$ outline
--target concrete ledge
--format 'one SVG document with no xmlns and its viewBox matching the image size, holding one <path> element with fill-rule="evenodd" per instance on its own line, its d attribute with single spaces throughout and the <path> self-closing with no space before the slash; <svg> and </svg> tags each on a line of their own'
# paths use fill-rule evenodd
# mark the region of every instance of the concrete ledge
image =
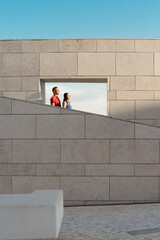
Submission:
<svg viewBox="0 0 160 240">
<path fill-rule="evenodd" d="M 0 195 L 0 240 L 8 239 L 50 239 L 57 238 L 59 233 L 62 220 L 63 216 L 63 190 L 37 190 L 30 194 L 14 194 Z"/>
</svg>

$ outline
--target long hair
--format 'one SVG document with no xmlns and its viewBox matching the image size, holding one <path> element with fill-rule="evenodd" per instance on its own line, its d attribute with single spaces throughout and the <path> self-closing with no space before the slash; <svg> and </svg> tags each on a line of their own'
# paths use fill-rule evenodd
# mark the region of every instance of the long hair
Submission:
<svg viewBox="0 0 160 240">
<path fill-rule="evenodd" d="M 63 101 L 67 101 L 68 99 L 67 98 L 67 94 L 69 93 L 64 93 L 64 97 Z"/>
</svg>

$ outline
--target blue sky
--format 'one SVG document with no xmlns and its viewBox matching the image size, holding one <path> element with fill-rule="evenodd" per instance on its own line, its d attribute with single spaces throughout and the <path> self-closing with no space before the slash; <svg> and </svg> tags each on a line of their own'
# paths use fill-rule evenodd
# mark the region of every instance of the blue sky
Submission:
<svg viewBox="0 0 160 240">
<path fill-rule="evenodd" d="M 51 38 L 160 38 L 160 33 L 159 29 L 160 21 L 160 16 L 159 12 L 160 8 L 160 0 L 0 0 L 0 39 L 27 39 L 34 38 L 32 39 Z"/>
<path fill-rule="evenodd" d="M 0 39 L 46 39 L 77 38 L 160 38 L 160 0 L 0 0 Z M 71 101 L 74 108 L 91 112 L 92 111 L 102 114 L 106 114 L 107 91 L 103 84 L 82 85 L 74 84 L 58 84 L 61 91 L 61 94 L 68 91 L 71 95 Z M 46 103 L 52 94 L 51 90 L 54 85 L 48 84 L 46 87 Z M 86 93 L 82 90 L 85 88 Z"/>
</svg>

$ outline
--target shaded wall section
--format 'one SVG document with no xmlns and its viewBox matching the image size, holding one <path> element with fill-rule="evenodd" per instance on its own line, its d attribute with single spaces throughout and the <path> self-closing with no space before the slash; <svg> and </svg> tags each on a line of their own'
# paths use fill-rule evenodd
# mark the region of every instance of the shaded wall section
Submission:
<svg viewBox="0 0 160 240">
<path fill-rule="evenodd" d="M 0 95 L 2 96 L 31 101 L 40 101 L 44 100 L 44 85 L 45 81 L 73 81 L 75 79 L 81 82 L 86 81 L 91 82 L 95 79 L 107 80 L 108 84 L 108 116 L 137 121 L 153 125 L 160 125 L 160 116 L 159 112 L 160 102 L 160 40 L 158 39 L 49 39 L 43 40 L 0 40 Z"/>
<path fill-rule="evenodd" d="M 131 122 L 83 112 L 48 106 L 41 104 L 1 97 L 0 100 L 0 194 L 5 193 L 30 193 L 37 189 L 63 189 L 64 195 L 65 205 L 78 205 L 144 202 L 158 202 L 160 199 L 160 159 L 159 151 L 160 143 L 160 128 L 139 123 L 135 123 Z"/>
</svg>

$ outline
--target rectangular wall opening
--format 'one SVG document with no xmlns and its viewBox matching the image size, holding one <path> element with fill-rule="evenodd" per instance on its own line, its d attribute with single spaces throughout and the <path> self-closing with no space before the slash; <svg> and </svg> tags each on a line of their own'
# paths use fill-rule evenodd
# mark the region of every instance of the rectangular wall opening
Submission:
<svg viewBox="0 0 160 240">
<path fill-rule="evenodd" d="M 107 79 L 93 80 L 91 83 L 91 79 L 83 81 L 79 80 L 80 81 L 69 81 L 56 79 L 47 81 L 47 79 L 41 81 L 41 87 L 43 102 L 46 104 L 50 105 L 50 99 L 53 95 L 52 90 L 52 88 L 56 86 L 58 87 L 60 91 L 59 98 L 62 104 L 64 96 L 63 98 L 63 96 L 66 92 L 70 94 L 71 98 L 70 97 L 70 102 L 72 106 L 72 109 L 77 110 L 83 111 L 96 114 L 107 115 Z"/>
</svg>

